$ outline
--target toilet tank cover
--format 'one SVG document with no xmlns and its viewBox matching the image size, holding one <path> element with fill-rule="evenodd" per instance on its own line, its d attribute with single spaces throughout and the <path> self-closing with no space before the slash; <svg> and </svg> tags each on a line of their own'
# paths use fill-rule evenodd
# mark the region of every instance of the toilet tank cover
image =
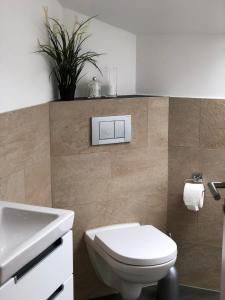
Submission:
<svg viewBox="0 0 225 300">
<path fill-rule="evenodd" d="M 142 226 L 138 226 L 108 230 L 100 232 L 95 235 L 95 243 L 105 251 L 109 255 L 118 261 L 126 264 L 140 266 L 146 266 L 157 265 L 161 264 L 166 263 L 176 258 L 177 254 L 177 248 L 176 244 L 172 239 L 162 232 L 153 226 L 149 225 Z"/>
</svg>

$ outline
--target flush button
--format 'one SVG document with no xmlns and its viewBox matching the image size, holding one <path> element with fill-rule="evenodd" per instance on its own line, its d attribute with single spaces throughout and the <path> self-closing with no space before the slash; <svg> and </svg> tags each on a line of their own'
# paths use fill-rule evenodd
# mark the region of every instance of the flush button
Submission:
<svg viewBox="0 0 225 300">
<path fill-rule="evenodd" d="M 114 121 L 100 121 L 99 124 L 99 136 L 101 140 L 112 139 L 116 138 L 115 137 L 115 132 Z"/>
<path fill-rule="evenodd" d="M 131 117 L 131 115 L 120 115 L 118 116 L 102 116 L 92 117 L 92 145 L 117 144 L 120 143 L 127 143 L 131 142 L 132 138 Z"/>
<path fill-rule="evenodd" d="M 123 120 L 116 120 L 115 123 L 115 138 L 125 138 L 125 121 Z"/>
</svg>

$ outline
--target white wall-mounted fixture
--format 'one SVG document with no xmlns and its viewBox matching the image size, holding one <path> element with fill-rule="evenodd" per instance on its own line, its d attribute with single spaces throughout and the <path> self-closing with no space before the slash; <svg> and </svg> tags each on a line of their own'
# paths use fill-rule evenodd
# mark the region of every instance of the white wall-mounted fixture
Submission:
<svg viewBox="0 0 225 300">
<path fill-rule="evenodd" d="M 132 299 L 134 300 L 139 298 L 143 287 L 159 281 L 167 275 L 170 269 L 175 264 L 177 256 L 177 247 L 175 242 L 169 237 L 154 227 L 149 225 L 141 225 L 138 223 L 130 223 L 126 224 L 117 224 L 109 226 L 97 228 L 86 231 L 85 238 L 89 255 L 95 269 L 99 276 L 106 285 L 115 289 L 121 294 L 123 299 L 129 300 Z"/>
<path fill-rule="evenodd" d="M 38 300 L 43 299 L 48 299 L 73 300 L 73 254 L 72 233 L 71 229 L 73 225 L 74 215 L 72 211 L 27 205 L 0 201 L 0 218 L 1 226 L 0 231 L 1 239 L 0 252 L 1 250 L 0 263 L 0 300 L 11 299 L 23 300 L 26 299 Z"/>
</svg>

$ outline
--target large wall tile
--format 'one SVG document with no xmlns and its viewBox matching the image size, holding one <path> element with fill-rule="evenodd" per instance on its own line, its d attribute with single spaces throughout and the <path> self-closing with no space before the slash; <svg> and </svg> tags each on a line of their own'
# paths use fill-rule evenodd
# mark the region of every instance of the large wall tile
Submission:
<svg viewBox="0 0 225 300">
<path fill-rule="evenodd" d="M 82 153 L 89 152 L 90 142 L 90 118 L 94 113 L 94 101 L 90 101 L 86 101 L 66 102 L 54 102 L 50 103 L 50 115 L 51 137 L 51 154 L 55 156 L 56 155 L 70 155 Z"/>
<path fill-rule="evenodd" d="M 169 171 L 169 189 L 170 193 L 182 193 L 183 191 L 184 183 L 185 179 L 191 178 L 193 172 L 200 171 L 201 171 L 201 163 L 200 159 L 201 155 L 200 149 L 196 147 L 190 148 L 192 147 L 178 147 L 170 146 L 169 149 L 169 157 L 168 161 Z"/>
<path fill-rule="evenodd" d="M 170 98 L 170 105 L 169 112 L 170 110 L 169 119 L 169 145 L 174 146 L 180 146 L 195 147 L 199 145 L 199 136 L 200 118 L 201 100 L 180 98 Z"/>
<path fill-rule="evenodd" d="M 206 182 L 213 181 L 224 181 L 225 179 L 225 171 L 224 173 L 225 167 L 225 153 L 224 149 L 202 149 L 201 152 L 201 158 L 200 156 L 202 166 L 201 169 L 204 174 L 204 177 Z"/>
<path fill-rule="evenodd" d="M 28 203 L 43 206 L 52 206 L 51 199 L 51 177 L 50 170 L 51 172 L 50 163 L 50 157 L 49 152 L 45 152 L 45 157 L 40 156 L 40 154 L 36 153 L 36 159 L 26 162 L 25 167 L 25 188 L 26 196 L 25 194 L 26 202 Z"/>
<path fill-rule="evenodd" d="M 0 138 L 1 142 L 0 153 L 0 191 L 1 199 L 11 201 L 27 203 L 37 205 L 44 205 L 51 206 L 51 186 L 50 163 L 50 145 L 49 122 L 49 104 L 32 107 L 6 113 L 0 114 Z"/>
<path fill-rule="evenodd" d="M 223 229 L 223 222 L 224 218 L 223 207 L 223 201 L 216 201 L 211 197 L 205 197 L 204 205 L 204 209 L 201 210 L 198 214 L 198 240 L 201 244 L 213 246 L 222 247 Z"/>
<path fill-rule="evenodd" d="M 0 196 L 2 200 L 6 200 L 14 202 L 26 202 L 25 192 L 24 173 L 24 169 L 21 169 L 21 170 L 11 174 L 7 177 L 4 177 L 0 178 Z"/>
<path fill-rule="evenodd" d="M 167 223 L 168 221 L 167 226 L 168 231 L 172 234 L 172 236 L 175 240 L 176 241 L 180 240 L 185 241 L 196 241 L 198 238 L 198 232 L 197 227 L 198 219 L 198 215 L 190 211 L 189 212 L 185 206 L 184 206 L 182 194 L 171 194 L 173 193 L 169 194 L 168 202 Z"/>
<path fill-rule="evenodd" d="M 204 245 L 197 241 L 194 243 L 184 243 L 178 241 L 178 249 L 179 253 L 177 265 L 178 265 L 180 280 L 183 284 L 188 285 L 200 287 L 206 287 L 210 289 L 219 290 L 220 288 L 221 259 L 221 253 L 222 255 L 221 247 L 216 247 L 209 245 Z"/>
<path fill-rule="evenodd" d="M 225 100 L 220 100 L 213 99 L 207 100 L 202 101 L 201 106 L 201 113 L 200 134 L 200 143 L 202 147 L 210 149 L 225 148 Z"/>
<path fill-rule="evenodd" d="M 110 194 L 110 179 L 111 175 L 110 160 L 107 154 L 90 153 L 92 154 L 82 154 L 70 156 L 57 156 L 52 158 L 52 184 L 53 186 L 52 193 L 54 200 L 54 204 L 61 202 L 67 207 L 69 206 L 73 207 L 74 204 L 82 204 L 107 200 Z"/>
<path fill-rule="evenodd" d="M 163 144 L 167 149 L 168 147 L 168 138 L 169 106 L 169 99 L 165 97 L 166 98 L 159 98 L 161 99 L 156 98 L 150 99 L 152 100 L 148 102 L 148 112 L 149 110 L 148 119 L 148 142 L 151 147 L 157 147 L 159 144 L 161 148 Z"/>
<path fill-rule="evenodd" d="M 92 299 L 96 297 L 100 297 L 109 294 L 113 294 L 117 291 L 111 289 L 102 283 L 102 282 L 98 277 L 90 261 L 85 243 L 83 241 L 76 250 L 74 254 L 74 275 L 75 273 L 74 287 L 75 297 L 78 299 Z"/>
<path fill-rule="evenodd" d="M 0 116 L 0 137 L 1 141 L 0 154 L 0 177 L 8 176 L 8 175 L 23 168 L 24 164 L 28 159 L 32 159 L 34 152 L 39 150 L 43 143 L 49 143 L 49 111 L 48 104 L 42 105 L 2 114 Z"/>
<path fill-rule="evenodd" d="M 168 159 L 168 153 L 167 148 L 162 147 L 157 149 L 153 148 L 153 149 L 126 152 L 125 151 L 111 155 L 112 163 L 112 192 L 122 193 L 120 192 L 126 193 L 138 191 L 145 191 L 151 194 L 161 192 L 167 193 L 168 185 L 168 169 L 167 165 Z"/>
</svg>

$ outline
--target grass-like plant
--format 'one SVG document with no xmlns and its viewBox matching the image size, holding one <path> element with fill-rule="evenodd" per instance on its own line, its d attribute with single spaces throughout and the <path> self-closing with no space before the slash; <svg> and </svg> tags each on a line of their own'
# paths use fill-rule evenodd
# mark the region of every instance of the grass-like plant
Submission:
<svg viewBox="0 0 225 300">
<path fill-rule="evenodd" d="M 52 71 L 50 75 L 54 74 L 57 81 L 58 87 L 60 92 L 61 100 L 70 100 L 74 99 L 75 92 L 78 81 L 83 77 L 82 72 L 86 64 L 89 63 L 101 72 L 97 64 L 97 59 L 101 54 L 91 51 L 84 51 L 83 47 L 86 41 L 90 38 L 90 34 L 87 33 L 87 25 L 94 17 L 89 18 L 81 23 L 75 25 L 72 31 L 67 30 L 64 25 L 54 18 L 49 18 L 46 14 L 46 20 L 45 24 L 47 31 L 49 42 L 46 44 L 39 42 L 39 51 L 37 52 L 43 53 L 50 57 L 52 62 Z"/>
</svg>

